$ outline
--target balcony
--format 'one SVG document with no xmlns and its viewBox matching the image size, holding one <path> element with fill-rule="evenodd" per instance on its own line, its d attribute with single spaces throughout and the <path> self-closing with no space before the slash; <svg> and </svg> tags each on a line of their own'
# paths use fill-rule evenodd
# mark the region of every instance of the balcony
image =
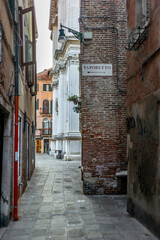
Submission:
<svg viewBox="0 0 160 240">
<path fill-rule="evenodd" d="M 43 136 L 51 136 L 52 134 L 52 128 L 41 128 L 43 129 L 39 129 L 40 133 L 41 138 Z"/>
<path fill-rule="evenodd" d="M 42 110 L 42 108 L 40 108 L 40 114 L 41 116 L 52 117 L 52 112 L 51 112 L 47 110 Z"/>
<path fill-rule="evenodd" d="M 42 112 L 40 110 L 40 114 L 41 116 L 52 117 L 52 113 Z"/>
</svg>

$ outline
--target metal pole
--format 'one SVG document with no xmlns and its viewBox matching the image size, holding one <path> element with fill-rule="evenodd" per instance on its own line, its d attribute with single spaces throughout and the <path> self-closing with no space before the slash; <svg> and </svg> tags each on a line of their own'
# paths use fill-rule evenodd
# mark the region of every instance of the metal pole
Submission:
<svg viewBox="0 0 160 240">
<path fill-rule="evenodd" d="M 18 77 L 18 41 L 18 23 L 15 23 L 15 136 L 14 153 L 14 220 L 17 221 L 19 217 L 18 216 L 18 154 L 19 156 L 18 151 L 18 112 L 19 104 L 19 100 Z"/>
</svg>

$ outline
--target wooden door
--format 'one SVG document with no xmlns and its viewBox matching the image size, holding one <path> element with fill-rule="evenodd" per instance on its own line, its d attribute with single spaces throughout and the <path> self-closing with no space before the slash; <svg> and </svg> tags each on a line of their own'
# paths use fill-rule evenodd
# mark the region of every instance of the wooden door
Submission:
<svg viewBox="0 0 160 240">
<path fill-rule="evenodd" d="M 36 140 L 36 153 L 41 153 L 41 140 Z"/>
</svg>

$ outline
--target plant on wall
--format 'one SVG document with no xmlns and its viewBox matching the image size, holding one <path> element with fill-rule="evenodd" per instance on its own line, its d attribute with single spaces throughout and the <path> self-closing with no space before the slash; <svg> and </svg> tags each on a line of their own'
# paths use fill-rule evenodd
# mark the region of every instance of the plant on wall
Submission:
<svg viewBox="0 0 160 240">
<path fill-rule="evenodd" d="M 79 113 L 81 112 L 81 98 L 76 95 L 72 95 L 74 96 L 68 96 L 70 97 L 66 100 L 71 101 L 73 101 L 74 105 L 77 105 L 73 107 L 74 112 Z"/>
</svg>

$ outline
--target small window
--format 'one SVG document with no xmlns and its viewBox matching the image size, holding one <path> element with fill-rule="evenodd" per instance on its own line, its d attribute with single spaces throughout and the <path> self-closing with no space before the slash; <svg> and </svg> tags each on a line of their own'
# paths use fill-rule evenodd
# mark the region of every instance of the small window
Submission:
<svg viewBox="0 0 160 240">
<path fill-rule="evenodd" d="M 43 84 L 43 91 L 48 91 L 46 92 L 52 91 L 52 89 L 51 84 Z"/>
<path fill-rule="evenodd" d="M 39 99 L 37 99 L 36 104 L 36 109 L 39 110 Z"/>
</svg>

